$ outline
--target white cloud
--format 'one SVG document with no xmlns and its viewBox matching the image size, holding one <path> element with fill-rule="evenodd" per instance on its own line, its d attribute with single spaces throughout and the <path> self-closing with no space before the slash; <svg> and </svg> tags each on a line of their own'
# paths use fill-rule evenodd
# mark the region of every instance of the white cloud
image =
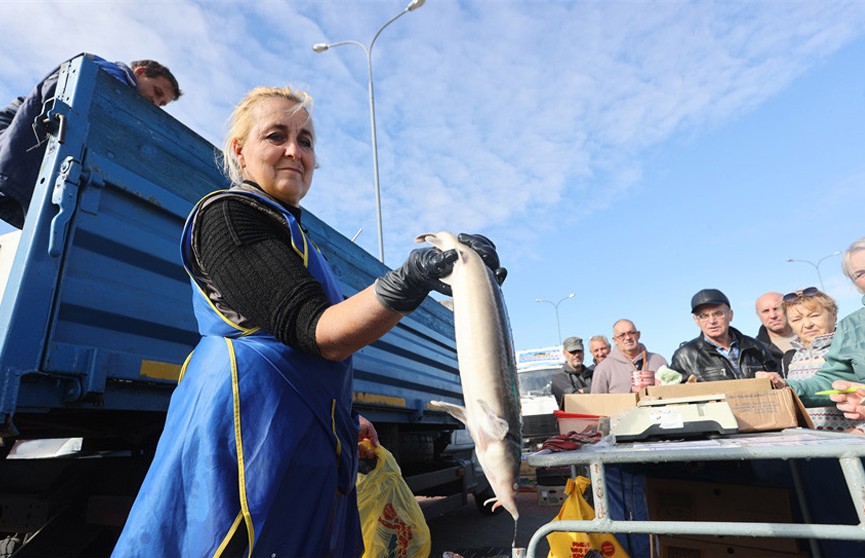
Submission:
<svg viewBox="0 0 865 558">
<path fill-rule="evenodd" d="M 675 134 L 722 124 L 754 108 L 865 29 L 865 3 L 464 3 L 431 1 L 381 33 L 373 53 L 385 227 L 389 243 L 412 238 L 420 225 L 442 223 L 455 228 L 493 229 L 503 235 L 532 235 L 538 231 L 510 232 L 513 221 L 540 222 L 537 231 L 556 223 L 539 219 L 564 199 L 580 196 L 582 214 L 607 207 L 625 194 L 642 175 L 640 153 Z M 180 78 L 186 97 L 167 109 L 211 141 L 220 142 L 225 120 L 235 102 L 253 85 L 291 83 L 310 88 L 315 96 L 321 167 L 308 206 L 347 235 L 364 226 L 363 245 L 369 248 L 375 243 L 365 58 L 361 50 L 350 45 L 315 55 L 312 43 L 352 39 L 368 42 L 374 30 L 403 7 L 403 2 L 352 3 L 332 2 L 170 2 L 6 2 L 0 24 L 0 95 L 19 95 L 56 63 L 82 49 L 122 61 L 147 56 L 167 63 Z"/>
</svg>

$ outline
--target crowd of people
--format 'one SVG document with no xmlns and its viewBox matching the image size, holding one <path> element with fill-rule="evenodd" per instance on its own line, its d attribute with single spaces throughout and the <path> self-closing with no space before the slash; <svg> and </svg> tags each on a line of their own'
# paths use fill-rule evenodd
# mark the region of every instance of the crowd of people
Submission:
<svg viewBox="0 0 865 558">
<path fill-rule="evenodd" d="M 679 381 L 709 381 L 767 377 L 777 387 L 789 386 L 800 397 L 817 429 L 859 435 L 865 434 L 865 306 L 838 322 L 838 305 L 829 295 L 814 287 L 808 287 L 783 295 L 776 292 L 765 293 L 755 300 L 755 311 L 762 324 L 755 338 L 730 326 L 734 313 L 726 295 L 718 289 L 702 289 L 691 298 L 691 312 L 701 335 L 681 344 L 668 363 L 663 356 L 650 352 L 640 341 L 641 333 L 631 320 L 621 319 L 613 324 L 612 338 L 616 346 L 596 355 L 592 366 L 584 367 L 582 339 L 570 336 L 563 344 L 564 365 L 552 379 L 552 388 L 560 407 L 564 409 L 564 394 L 635 393 L 659 381 L 656 373 L 664 366 L 680 374 Z M 809 479 L 804 489 L 814 520 L 825 523 L 856 523 L 848 496 L 835 488 L 844 483 L 838 463 L 833 460 L 814 460 L 800 464 L 800 474 Z M 610 514 L 613 519 L 646 520 L 645 475 L 641 468 L 609 465 L 607 474 Z M 861 293 L 865 294 L 865 237 L 852 243 L 842 258 L 842 270 Z M 862 544 L 854 541 L 821 540 L 819 544 L 825 555 L 838 556 L 862 555 Z M 616 534 L 617 540 L 633 555 L 649 555 L 649 535 Z M 755 466 L 753 475 L 792 485 L 789 469 Z M 840 393 L 817 395 L 823 390 L 835 390 Z"/>
<path fill-rule="evenodd" d="M 583 342 L 580 337 L 569 337 L 563 342 L 562 351 L 565 363 L 552 380 L 552 391 L 560 407 L 564 410 L 564 395 L 587 393 L 630 393 L 659 382 L 655 375 L 663 366 L 679 373 L 682 381 L 709 381 L 767 377 L 778 387 L 790 386 L 803 401 L 818 429 L 865 435 L 865 307 L 838 322 L 837 305 L 829 295 L 813 286 L 785 294 L 767 292 L 755 300 L 755 311 L 762 325 L 753 338 L 731 326 L 734 313 L 728 297 L 718 289 L 702 289 L 691 297 L 691 313 L 701 335 L 680 344 L 669 362 L 663 356 L 649 351 L 640 341 L 641 333 L 630 319 L 620 319 L 612 325 L 613 348 L 602 334 L 591 338 L 592 365 L 585 367 Z M 843 255 L 842 270 L 865 295 L 865 237 L 853 243 Z M 834 389 L 840 393 L 820 396 L 816 392 Z"/>
</svg>

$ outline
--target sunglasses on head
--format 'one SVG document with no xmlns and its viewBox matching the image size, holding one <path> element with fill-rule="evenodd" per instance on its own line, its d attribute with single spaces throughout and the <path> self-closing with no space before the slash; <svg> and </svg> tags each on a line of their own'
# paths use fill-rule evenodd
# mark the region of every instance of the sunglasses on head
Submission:
<svg viewBox="0 0 865 558">
<path fill-rule="evenodd" d="M 805 298 L 812 297 L 821 292 L 815 287 L 809 287 L 802 290 L 795 291 L 784 295 L 783 300 L 785 302 L 792 302 L 800 298 Z"/>
</svg>

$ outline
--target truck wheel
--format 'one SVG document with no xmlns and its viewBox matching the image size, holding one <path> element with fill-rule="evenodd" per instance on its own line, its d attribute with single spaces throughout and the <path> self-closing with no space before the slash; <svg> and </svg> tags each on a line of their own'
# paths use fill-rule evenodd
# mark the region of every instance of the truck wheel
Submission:
<svg viewBox="0 0 865 558">
<path fill-rule="evenodd" d="M 500 507 L 495 510 L 492 510 L 493 502 L 485 503 L 488 500 L 496 497 L 494 492 L 491 487 L 488 487 L 482 491 L 474 493 L 475 504 L 479 511 L 485 515 L 495 515 L 501 512 L 505 508 Z"/>
<path fill-rule="evenodd" d="M 398 462 L 402 465 L 433 462 L 434 457 L 434 449 L 435 435 L 427 433 L 407 433 L 400 435 L 399 456 Z"/>
</svg>

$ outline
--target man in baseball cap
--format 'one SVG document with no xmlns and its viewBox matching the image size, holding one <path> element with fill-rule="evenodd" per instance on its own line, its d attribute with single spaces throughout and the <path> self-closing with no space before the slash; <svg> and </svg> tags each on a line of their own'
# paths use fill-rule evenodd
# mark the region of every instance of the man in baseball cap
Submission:
<svg viewBox="0 0 865 558">
<path fill-rule="evenodd" d="M 695 376 L 698 381 L 706 381 L 753 378 L 758 371 L 779 371 L 779 363 L 771 354 L 766 346 L 761 342 L 745 335 L 729 325 L 734 316 L 729 300 L 721 290 L 709 288 L 698 291 L 691 299 L 691 310 L 695 324 L 701 329 L 701 335 L 690 341 L 683 343 L 673 355 L 670 367 L 682 373 L 684 377 Z"/>
<path fill-rule="evenodd" d="M 563 354 L 565 361 L 560 371 L 553 375 L 551 381 L 551 390 L 560 408 L 564 410 L 564 395 L 576 393 L 590 393 L 593 369 L 584 366 L 583 361 L 585 355 L 583 341 L 580 337 L 567 337 L 563 343 Z"/>
</svg>

